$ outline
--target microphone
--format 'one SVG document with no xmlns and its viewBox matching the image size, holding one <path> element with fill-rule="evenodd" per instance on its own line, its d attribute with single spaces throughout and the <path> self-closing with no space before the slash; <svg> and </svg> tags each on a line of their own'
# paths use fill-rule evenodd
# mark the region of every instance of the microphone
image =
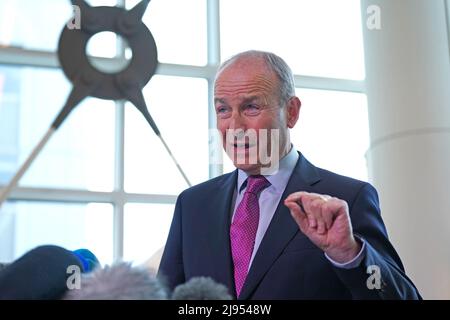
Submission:
<svg viewBox="0 0 450 320">
<path fill-rule="evenodd" d="M 176 287 L 172 295 L 172 300 L 232 300 L 232 297 L 229 293 L 227 287 L 214 281 L 211 277 L 194 277 L 187 282 L 183 284 Z"/>
<path fill-rule="evenodd" d="M 40 246 L 28 252 L 18 259 L 1 270 L 0 275 L 0 299 L 5 299 L 9 300 L 16 299 L 60 299 L 67 289 L 67 278 L 71 275 L 67 273 L 68 267 L 75 266 L 83 270 L 83 266 L 79 258 L 71 252 L 61 247 L 49 245 Z"/>
<path fill-rule="evenodd" d="M 159 280 L 152 276 L 149 270 L 139 267 L 133 267 L 128 263 L 122 262 L 111 266 L 107 266 L 103 268 L 97 268 L 92 272 L 81 275 L 80 289 L 72 289 L 67 291 L 63 298 L 65 300 L 167 300 L 167 291 L 165 287 Z"/>
<path fill-rule="evenodd" d="M 71 252 L 80 260 L 81 264 L 82 262 L 84 272 L 90 272 L 96 268 L 102 266 L 97 258 L 90 250 L 86 249 L 78 249 Z"/>
</svg>

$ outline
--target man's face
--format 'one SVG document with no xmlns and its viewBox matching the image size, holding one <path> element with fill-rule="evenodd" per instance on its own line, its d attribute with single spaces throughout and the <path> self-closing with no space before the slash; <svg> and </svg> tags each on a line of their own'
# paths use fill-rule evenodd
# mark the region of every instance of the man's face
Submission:
<svg viewBox="0 0 450 320">
<path fill-rule="evenodd" d="M 261 159 L 262 155 L 276 155 L 276 159 L 282 158 L 287 152 L 290 145 L 287 121 L 288 116 L 285 107 L 280 105 L 279 81 L 276 75 L 270 71 L 262 60 L 256 60 L 241 59 L 233 62 L 222 70 L 216 79 L 214 91 L 215 99 L 215 107 L 217 118 L 217 128 L 221 132 L 225 149 L 236 167 L 250 174 L 259 174 L 262 167 L 267 166 L 267 158 Z M 270 134 L 278 132 L 278 137 L 275 135 L 273 140 Z M 263 135 L 268 139 L 263 139 Z"/>
</svg>

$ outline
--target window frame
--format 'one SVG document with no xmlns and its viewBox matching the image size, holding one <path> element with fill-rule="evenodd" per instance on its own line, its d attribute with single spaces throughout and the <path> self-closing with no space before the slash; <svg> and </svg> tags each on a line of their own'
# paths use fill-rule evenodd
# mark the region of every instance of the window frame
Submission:
<svg viewBox="0 0 450 320">
<path fill-rule="evenodd" d="M 114 261 L 122 259 L 124 252 L 124 207 L 126 203 L 142 203 L 175 204 L 177 195 L 167 194 L 163 195 L 130 193 L 124 192 L 124 146 L 125 122 L 124 101 L 115 101 L 115 151 L 114 190 L 110 192 L 100 192 L 59 188 L 15 187 L 8 200 L 17 201 L 38 201 L 87 203 L 91 202 L 102 203 L 109 203 L 113 205 L 113 257 Z M 208 128 L 216 128 L 216 119 L 213 100 L 213 85 L 215 74 L 221 60 L 220 51 L 220 23 L 219 0 L 203 0 L 207 2 L 207 65 L 203 66 L 184 65 L 163 63 L 159 64 L 156 74 L 161 75 L 203 78 L 208 81 Z M 23 49 L 16 47 L 0 47 L 0 65 L 26 66 L 48 68 L 59 68 L 57 53 L 53 52 Z M 294 77 L 296 88 L 301 88 L 344 91 L 349 92 L 365 93 L 364 81 L 308 76 L 297 74 Z M 119 41 L 118 46 L 119 52 L 116 58 L 92 58 L 102 60 L 103 64 L 112 65 L 125 59 L 125 45 Z M 209 177 L 213 178 L 223 173 L 223 167 L 218 160 L 209 158 Z M 125 0 L 118 0 L 118 6 L 125 7 Z M 215 146 L 210 146 L 210 151 L 217 150 Z M 223 155 L 215 153 L 219 158 Z"/>
</svg>

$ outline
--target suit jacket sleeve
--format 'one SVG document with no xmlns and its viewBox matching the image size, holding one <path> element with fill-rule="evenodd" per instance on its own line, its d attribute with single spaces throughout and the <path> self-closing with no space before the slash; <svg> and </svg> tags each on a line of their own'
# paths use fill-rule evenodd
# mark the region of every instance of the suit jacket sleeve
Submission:
<svg viewBox="0 0 450 320">
<path fill-rule="evenodd" d="M 365 252 L 365 256 L 359 267 L 352 269 L 333 268 L 339 278 L 351 292 L 353 299 L 421 299 L 420 295 L 412 282 L 405 274 L 403 266 L 399 257 L 389 240 L 385 227 L 380 214 L 377 191 L 369 184 L 364 184 L 356 196 L 350 207 L 350 215 L 354 234 L 356 234 L 365 240 L 366 244 Z M 381 275 L 380 286 L 377 285 L 376 278 L 377 274 Z"/>
<path fill-rule="evenodd" d="M 182 247 L 182 210 L 181 199 L 184 193 L 181 193 L 177 200 L 173 217 L 168 237 L 158 271 L 158 275 L 171 291 L 176 287 L 176 286 L 185 282 L 184 268 L 183 264 Z"/>
</svg>

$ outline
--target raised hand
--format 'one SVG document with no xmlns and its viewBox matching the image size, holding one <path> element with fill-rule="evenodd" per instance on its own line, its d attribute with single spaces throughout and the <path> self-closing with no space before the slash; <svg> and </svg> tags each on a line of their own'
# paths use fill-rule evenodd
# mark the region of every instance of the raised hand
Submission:
<svg viewBox="0 0 450 320">
<path fill-rule="evenodd" d="M 325 252 L 330 258 L 339 263 L 345 263 L 353 259 L 359 252 L 361 248 L 361 244 L 357 241 L 353 235 L 352 227 L 347 203 L 340 199 L 326 195 L 304 192 L 295 192 L 285 199 L 284 203 L 290 210 L 293 217 L 300 229 L 311 241 Z"/>
</svg>

